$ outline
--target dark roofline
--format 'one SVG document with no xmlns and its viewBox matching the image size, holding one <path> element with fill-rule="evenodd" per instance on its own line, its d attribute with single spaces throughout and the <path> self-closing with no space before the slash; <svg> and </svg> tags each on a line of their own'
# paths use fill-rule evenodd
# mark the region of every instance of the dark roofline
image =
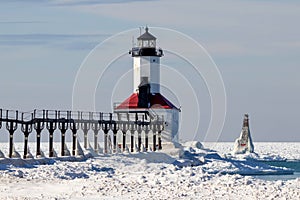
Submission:
<svg viewBox="0 0 300 200">
<path fill-rule="evenodd" d="M 150 33 L 149 32 L 148 30 L 150 29 L 147 27 L 145 29 L 145 33 L 141 35 L 136 39 L 139 40 L 156 40 L 156 37 L 154 36 Z"/>
</svg>

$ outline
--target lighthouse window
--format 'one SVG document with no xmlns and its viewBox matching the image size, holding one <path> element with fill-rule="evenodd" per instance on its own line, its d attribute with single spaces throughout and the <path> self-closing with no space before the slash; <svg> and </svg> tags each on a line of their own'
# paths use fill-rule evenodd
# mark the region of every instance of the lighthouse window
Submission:
<svg viewBox="0 0 300 200">
<path fill-rule="evenodd" d="M 155 47 L 155 40 L 150 40 L 150 47 Z"/>
<path fill-rule="evenodd" d="M 155 62 L 155 59 L 153 59 L 153 62 Z"/>
<path fill-rule="evenodd" d="M 146 40 L 144 41 L 143 42 L 143 47 L 148 47 L 149 46 L 149 42 L 150 41 Z"/>
</svg>

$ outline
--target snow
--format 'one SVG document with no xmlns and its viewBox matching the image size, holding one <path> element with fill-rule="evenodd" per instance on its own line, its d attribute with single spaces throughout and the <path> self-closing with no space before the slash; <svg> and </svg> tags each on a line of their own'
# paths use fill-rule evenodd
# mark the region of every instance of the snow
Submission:
<svg viewBox="0 0 300 200">
<path fill-rule="evenodd" d="M 234 143 L 206 143 L 202 144 L 198 142 L 188 142 L 182 144 L 184 150 L 180 156 L 168 153 L 169 150 L 154 152 L 130 153 L 122 153 L 110 155 L 101 155 L 92 158 L 88 150 L 83 150 L 86 156 L 47 158 L 24 159 L 16 158 L 11 159 L 5 158 L 0 158 L 0 199 L 242 199 L 300 199 L 300 178 L 284 181 L 265 181 L 243 174 L 271 173 L 284 173 L 291 172 L 287 169 L 272 167 L 251 159 L 231 157 L 226 157 L 232 150 Z M 262 159 L 265 155 L 269 159 L 276 155 L 281 158 L 288 159 L 298 158 L 300 143 L 271 143 L 255 144 L 258 159 Z M 6 144 L 0 146 L 2 152 L 7 155 Z M 16 143 L 16 151 L 22 152 L 22 145 Z M 60 144 L 56 144 L 54 148 L 59 149 Z M 35 156 L 33 147 L 30 152 Z M 47 148 L 47 143 L 41 146 Z M 273 148 L 278 150 L 273 152 Z M 260 155 L 263 150 L 264 155 Z M 210 146 L 215 148 L 207 148 Z"/>
</svg>

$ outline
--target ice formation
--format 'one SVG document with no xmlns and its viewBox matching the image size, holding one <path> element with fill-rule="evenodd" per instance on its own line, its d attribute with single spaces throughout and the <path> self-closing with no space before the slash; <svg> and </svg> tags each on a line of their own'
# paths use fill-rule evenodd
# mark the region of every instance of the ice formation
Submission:
<svg viewBox="0 0 300 200">
<path fill-rule="evenodd" d="M 253 145 L 251 136 L 249 126 L 249 118 L 248 114 L 245 114 L 243 124 L 242 130 L 239 138 L 236 139 L 235 142 L 233 153 L 235 154 L 239 154 L 252 153 L 254 152 L 254 145 Z"/>
<path fill-rule="evenodd" d="M 13 149 L 12 158 L 21 158 L 21 156 L 16 150 L 14 146 L 13 145 Z"/>
</svg>

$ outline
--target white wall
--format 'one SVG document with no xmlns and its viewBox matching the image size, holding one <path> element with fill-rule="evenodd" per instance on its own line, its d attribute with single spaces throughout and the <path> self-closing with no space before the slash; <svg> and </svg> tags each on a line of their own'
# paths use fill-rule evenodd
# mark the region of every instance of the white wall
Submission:
<svg viewBox="0 0 300 200">
<path fill-rule="evenodd" d="M 159 93 L 160 91 L 160 85 L 159 87 L 160 81 L 160 59 L 159 57 L 151 56 L 144 56 L 142 57 L 135 57 L 133 58 L 134 78 L 134 92 L 136 92 L 141 81 L 141 77 L 148 77 L 148 80 L 150 84 L 150 92 L 153 93 Z"/>
</svg>

